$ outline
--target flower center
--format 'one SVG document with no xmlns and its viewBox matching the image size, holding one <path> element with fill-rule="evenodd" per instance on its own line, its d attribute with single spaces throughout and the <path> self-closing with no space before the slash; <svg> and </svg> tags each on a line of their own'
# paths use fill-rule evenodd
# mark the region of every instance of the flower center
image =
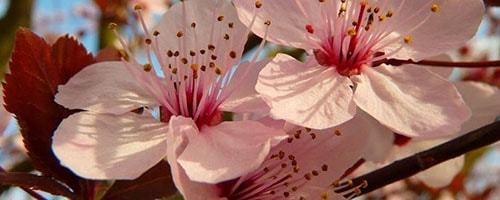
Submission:
<svg viewBox="0 0 500 200">
<path fill-rule="evenodd" d="M 320 1 L 321 12 L 324 17 L 324 21 L 319 22 L 308 19 L 311 23 L 304 26 L 306 33 L 306 37 L 310 38 L 310 43 L 317 47 L 313 52 L 317 62 L 321 65 L 329 67 L 334 67 L 340 75 L 349 76 L 360 74 L 364 66 L 370 66 L 374 63 L 395 55 L 406 45 L 411 45 L 413 41 L 411 33 L 422 25 L 430 18 L 431 14 L 439 11 L 439 5 L 428 3 L 420 8 L 416 8 L 415 13 L 405 16 L 399 16 L 398 20 L 392 20 L 395 14 L 400 12 L 406 1 L 402 1 L 393 12 L 392 3 L 388 0 L 368 3 L 368 0 L 343 0 L 336 3 L 326 3 L 326 1 Z M 410 22 L 423 13 L 427 14 L 421 22 L 409 29 L 396 32 L 393 30 L 402 24 Z M 304 11 L 304 15 L 308 18 L 309 14 Z M 430 12 L 421 12 L 428 8 Z M 337 13 L 330 13 L 333 9 Z M 305 5 L 299 5 L 300 8 Z M 299 0 L 297 4 L 301 4 Z"/>
</svg>

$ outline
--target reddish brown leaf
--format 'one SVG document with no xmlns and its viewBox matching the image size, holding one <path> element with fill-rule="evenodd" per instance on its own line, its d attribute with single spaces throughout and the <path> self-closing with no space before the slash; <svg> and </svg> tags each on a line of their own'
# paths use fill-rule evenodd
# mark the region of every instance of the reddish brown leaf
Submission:
<svg viewBox="0 0 500 200">
<path fill-rule="evenodd" d="M 106 194 L 101 200 L 129 200 L 140 199 L 145 200 L 171 196 L 177 192 L 174 185 L 167 162 L 162 161 L 148 171 L 137 179 L 128 181 L 116 181 Z"/>
<path fill-rule="evenodd" d="M 88 53 L 85 48 L 74 39 L 67 36 L 59 38 L 51 48 L 43 39 L 26 29 L 20 29 L 16 34 L 15 46 L 10 65 L 11 72 L 5 77 L 4 89 L 6 109 L 15 115 L 21 128 L 24 144 L 36 169 L 40 171 L 46 176 L 51 176 L 65 183 L 79 194 L 82 182 L 87 184 L 86 180 L 79 178 L 69 170 L 61 166 L 51 149 L 52 137 L 54 131 L 62 120 L 74 112 L 63 107 L 54 102 L 54 95 L 56 94 L 58 85 L 64 84 L 75 74 L 88 65 L 94 63 L 92 55 Z"/>
<path fill-rule="evenodd" d="M 66 187 L 50 177 L 40 176 L 35 175 L 27 173 L 12 173 L 0 172 L 0 183 L 6 185 L 10 185 L 22 187 L 31 189 L 36 190 L 42 190 L 49 193 L 56 195 L 60 195 L 68 197 L 72 199 L 76 198 L 74 194 Z"/>
</svg>

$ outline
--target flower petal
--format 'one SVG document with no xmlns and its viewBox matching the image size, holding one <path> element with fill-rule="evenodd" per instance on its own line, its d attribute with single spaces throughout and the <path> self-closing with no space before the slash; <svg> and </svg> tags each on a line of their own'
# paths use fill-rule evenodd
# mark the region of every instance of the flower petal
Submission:
<svg viewBox="0 0 500 200">
<path fill-rule="evenodd" d="M 89 112 L 80 112 L 70 116 L 61 123 L 55 132 L 53 138 L 53 151 L 63 165 L 67 167 L 80 176 L 91 179 L 132 179 L 136 178 L 156 164 L 165 157 L 167 152 L 166 137 L 167 128 L 164 124 L 157 122 L 152 118 L 147 116 L 143 116 L 133 113 L 129 113 L 119 116 L 107 114 L 97 114 Z"/>
<path fill-rule="evenodd" d="M 318 65 L 314 60 L 310 60 L 309 64 L 304 64 L 285 54 L 278 54 L 260 73 L 256 88 L 263 98 L 271 107 L 271 116 L 278 119 L 284 119 L 292 123 L 306 127 L 317 129 L 322 129 L 329 128 L 342 123 L 352 118 L 355 112 L 355 105 L 352 99 L 353 93 L 351 88 L 352 82 L 347 78 L 338 74 L 333 68 L 328 68 Z"/>
<path fill-rule="evenodd" d="M 470 111 L 465 104 L 454 86 L 449 82 L 423 68 L 416 66 L 407 66 L 395 67 L 383 65 L 376 68 L 366 68 L 361 75 L 353 76 L 352 80 L 357 83 L 354 100 L 359 107 L 383 124 L 395 132 L 411 137 L 436 137 L 441 135 L 440 131 L 449 130 L 457 131 L 463 122 L 467 120 L 470 116 Z"/>
<path fill-rule="evenodd" d="M 419 60 L 440 54 L 449 50 L 459 48 L 472 38 L 477 31 L 480 23 L 485 12 L 485 8 L 482 0 L 420 0 L 418 1 L 405 1 L 400 11 L 397 11 L 391 19 L 393 22 L 390 26 L 392 31 L 402 35 L 409 35 L 413 38 L 411 44 L 404 44 L 403 39 L 399 40 L 397 46 L 402 44 L 404 47 L 395 57 L 403 59 L 408 59 Z M 393 9 L 398 8 L 402 1 L 391 1 Z M 434 5 L 438 6 L 437 12 L 432 12 L 430 8 Z M 413 32 L 408 32 L 417 27 Z M 430 17 L 426 20 L 429 15 Z"/>
<path fill-rule="evenodd" d="M 257 122 L 251 121 L 241 121 L 237 122 L 224 122 L 218 125 L 210 127 L 204 126 L 201 132 L 195 136 L 190 138 L 189 143 L 184 151 L 179 157 L 178 161 L 185 171 L 188 177 L 194 181 L 209 183 L 217 183 L 239 177 L 252 171 L 259 167 L 268 154 L 272 146 L 281 140 L 286 138 L 286 134 L 282 131 L 277 129 L 269 128 Z"/>
<path fill-rule="evenodd" d="M 188 57 L 191 50 L 198 55 L 200 50 L 206 50 L 208 54 L 217 56 L 217 59 L 212 61 L 219 67 L 231 66 L 239 61 L 247 38 L 247 30 L 243 24 L 239 21 L 235 8 L 229 1 L 221 0 L 217 1 L 213 0 L 191 0 L 175 4 L 164 14 L 159 24 L 156 28 L 160 33 L 159 38 L 159 44 L 160 52 L 174 51 L 180 51 L 180 57 Z M 214 45 L 215 49 L 212 51 L 207 50 L 209 45 Z M 230 57 L 231 51 L 234 51 L 236 57 Z"/>
<path fill-rule="evenodd" d="M 231 78 L 231 82 L 228 84 L 228 88 L 223 91 L 227 91 L 232 92 L 229 97 L 225 100 L 221 106 L 220 105 L 221 110 L 240 113 L 245 112 L 261 113 L 265 113 L 269 111 L 269 107 L 260 96 L 255 89 L 255 86 L 257 82 L 258 75 L 264 66 L 268 64 L 270 60 L 268 59 L 252 64 L 247 62 L 239 65 L 235 73 Z"/>
<path fill-rule="evenodd" d="M 55 101 L 60 104 L 70 109 L 82 109 L 100 113 L 122 114 L 144 106 L 151 106 L 158 103 L 149 95 L 129 72 L 126 67 L 122 62 L 102 62 L 87 67 L 78 73 L 68 81 L 65 85 L 59 86 Z"/>
<path fill-rule="evenodd" d="M 465 102 L 470 108 L 472 112 L 471 118 L 463 124 L 460 133 L 462 135 L 486 125 L 494 122 L 497 117 L 500 116 L 500 90 L 493 86 L 478 82 L 458 82 L 454 84 L 462 96 Z"/>
<path fill-rule="evenodd" d="M 191 181 L 186 174 L 185 170 L 178 164 L 178 157 L 182 154 L 189 142 L 189 137 L 192 137 L 199 133 L 192 119 L 187 118 L 180 116 L 181 117 L 173 116 L 169 122 L 169 130 L 167 134 L 168 139 L 167 142 L 168 149 L 167 150 L 167 159 L 169 163 L 173 179 L 176 186 L 180 193 L 183 195 L 184 199 L 196 200 L 217 199 L 217 193 L 215 185 Z"/>
<path fill-rule="evenodd" d="M 379 122 L 362 110 L 358 110 L 354 118 L 348 121 L 340 126 L 353 134 L 360 134 L 364 135 L 365 140 L 369 141 L 365 147 L 359 147 L 365 149 L 363 158 L 369 161 L 376 162 L 382 162 L 386 160 L 390 155 L 393 147 L 394 138 L 394 134 L 391 130 L 384 126 Z"/>
<path fill-rule="evenodd" d="M 316 1 L 301 0 L 295 1 L 278 1 L 272 0 L 266 1 L 262 1 L 262 7 L 257 9 L 256 10 L 255 1 L 243 0 L 233 0 L 233 2 L 237 8 L 240 19 L 247 27 L 251 27 L 253 33 L 263 38 L 268 27 L 264 23 L 269 20 L 271 24 L 268 31 L 267 40 L 277 44 L 305 49 L 315 49 L 318 47 L 309 41 L 319 41 L 318 37 L 307 32 L 306 25 L 321 25 L 326 19 L 322 18 L 320 4 Z M 251 24 L 255 16 L 255 23 Z M 301 7 L 306 11 L 303 13 Z M 306 17 L 304 13 L 309 15 Z M 299 4 L 296 2 L 302 2 Z"/>
</svg>

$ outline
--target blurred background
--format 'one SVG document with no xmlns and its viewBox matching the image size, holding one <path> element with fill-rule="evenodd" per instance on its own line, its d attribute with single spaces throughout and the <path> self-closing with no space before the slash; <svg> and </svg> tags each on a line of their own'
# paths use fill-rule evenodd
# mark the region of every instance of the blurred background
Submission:
<svg viewBox="0 0 500 200">
<path fill-rule="evenodd" d="M 8 63 L 13 44 L 15 33 L 19 27 L 28 27 L 41 36 L 49 43 L 55 42 L 58 37 L 67 34 L 78 38 L 88 50 L 95 55 L 104 49 L 115 48 L 120 48 L 115 35 L 107 29 L 108 24 L 112 22 L 117 24 L 122 35 L 140 57 L 141 51 L 142 32 L 133 8 L 138 4 L 142 6 L 145 19 L 149 27 L 153 27 L 157 23 L 161 16 L 175 0 L 27 0 L 0 0 L 0 80 L 8 70 Z M 493 199 L 500 200 L 500 146 L 498 144 L 466 154 L 465 164 L 461 172 L 457 174 L 450 185 L 440 188 L 433 188 L 413 178 L 396 183 L 364 197 L 364 199 Z M 488 1 L 489 5 L 480 29 L 475 37 L 466 45 L 449 53 L 455 61 L 475 61 L 500 60 L 500 8 L 491 5 L 500 5 L 499 1 Z M 4 170 L 18 172 L 32 172 L 33 168 L 26 156 L 16 122 L 8 113 L 0 112 L 7 122 L 5 127 L 0 127 L 4 134 L 0 134 L 0 165 Z M 471 80 L 484 82 L 500 88 L 500 69 L 496 69 L 455 70 L 452 78 L 456 80 Z M 4 186 L 0 184 L 0 199 L 31 199 L 22 189 Z M 272 56 L 279 52 L 290 54 L 297 58 L 303 58 L 304 51 L 267 44 L 263 56 Z M 258 38 L 251 35 L 246 51 L 249 52 L 260 42 Z M 43 194 L 50 199 L 61 199 L 61 198 Z"/>
</svg>

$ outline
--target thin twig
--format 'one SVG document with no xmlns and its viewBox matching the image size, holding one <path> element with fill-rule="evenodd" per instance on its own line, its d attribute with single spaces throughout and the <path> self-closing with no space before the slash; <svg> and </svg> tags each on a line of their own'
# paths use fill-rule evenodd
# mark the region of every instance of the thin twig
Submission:
<svg viewBox="0 0 500 200">
<path fill-rule="evenodd" d="M 46 200 L 45 198 L 36 192 L 28 188 L 24 187 L 19 187 L 27 193 L 34 198 L 38 200 Z M 0 172 L 8 173 L 4 170 L 4 169 L 0 166 Z"/>
<path fill-rule="evenodd" d="M 458 62 L 438 61 L 428 60 L 416 61 L 410 60 L 390 59 L 385 59 L 374 64 L 372 65 L 377 66 L 381 64 L 386 64 L 394 66 L 400 66 L 404 64 L 410 64 L 423 65 L 433 67 L 448 67 L 469 68 L 475 68 L 496 67 L 500 67 L 500 60 L 492 61 L 470 62 Z"/>
<path fill-rule="evenodd" d="M 362 195 L 390 184 L 407 178 L 436 165 L 474 150 L 494 143 L 500 140 L 500 120 L 491 124 L 470 132 L 464 135 L 445 143 L 425 151 L 418 153 L 414 155 L 395 162 L 387 166 L 364 175 L 356 178 L 352 180 L 351 189 L 366 182 L 368 183 L 365 187 L 359 188 L 361 192 L 357 195 Z"/>
</svg>

